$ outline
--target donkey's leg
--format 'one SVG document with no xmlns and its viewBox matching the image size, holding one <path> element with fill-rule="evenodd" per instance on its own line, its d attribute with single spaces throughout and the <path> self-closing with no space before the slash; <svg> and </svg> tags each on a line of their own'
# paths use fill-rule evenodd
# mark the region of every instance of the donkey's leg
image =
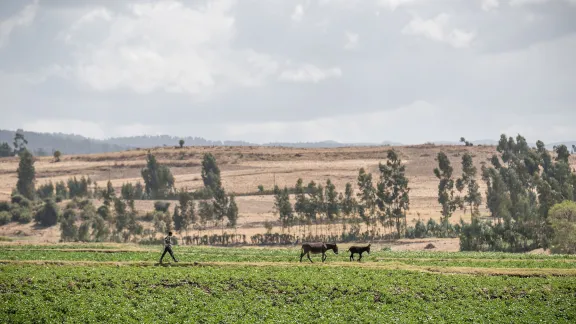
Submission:
<svg viewBox="0 0 576 324">
<path fill-rule="evenodd" d="M 352 252 L 351 251 L 350 260 L 351 261 L 355 260 L 354 259 L 353 255 L 355 254 Z"/>
<path fill-rule="evenodd" d="M 300 262 L 302 262 L 302 259 L 305 254 L 303 249 L 301 252 L 300 258 Z"/>
<path fill-rule="evenodd" d="M 359 255 L 358 263 L 359 261 L 360 263 L 360 261 L 362 258 L 362 253 L 364 252 L 360 252 Z"/>
<path fill-rule="evenodd" d="M 310 256 L 310 251 L 309 253 L 308 251 L 307 256 L 311 263 L 313 263 L 313 262 Z"/>
</svg>

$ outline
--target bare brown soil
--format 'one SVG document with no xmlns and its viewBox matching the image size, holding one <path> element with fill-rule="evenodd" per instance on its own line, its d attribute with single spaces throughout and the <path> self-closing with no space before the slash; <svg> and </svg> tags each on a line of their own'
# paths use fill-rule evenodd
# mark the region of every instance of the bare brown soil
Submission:
<svg viewBox="0 0 576 324">
<path fill-rule="evenodd" d="M 419 218 L 427 221 L 430 217 L 439 221 L 441 209 L 437 201 L 438 180 L 432 172 L 437 165 L 434 157 L 443 150 L 451 160 L 456 178 L 461 175 L 461 157 L 466 152 L 470 152 L 479 171 L 481 167 L 497 150 L 492 146 L 446 146 L 421 145 L 396 147 L 365 147 L 322 149 L 283 148 L 277 147 L 210 147 L 160 148 L 152 150 L 160 163 L 170 166 L 178 188 L 198 189 L 203 185 L 200 174 L 202 154 L 209 152 L 215 155 L 222 173 L 223 185 L 228 192 L 241 193 L 252 193 L 257 191 L 258 184 L 272 190 L 274 184 L 293 187 L 299 177 L 306 183 L 313 181 L 324 184 L 330 178 L 339 191 L 343 191 L 346 183 L 351 182 L 355 188 L 359 168 L 364 168 L 373 174 L 373 181 L 377 183 L 379 175 L 378 164 L 386 162 L 387 149 L 394 148 L 402 158 L 410 183 L 410 208 L 407 221 L 412 224 Z M 145 164 L 146 150 L 132 150 L 118 153 L 63 156 L 62 161 L 55 163 L 51 157 L 40 157 L 36 159 L 37 184 L 66 180 L 70 177 L 90 176 L 101 188 L 110 179 L 118 193 L 123 183 L 141 181 L 140 171 Z M 278 217 L 274 213 L 273 196 L 237 196 L 240 216 L 236 233 L 250 235 L 265 232 L 264 221 L 276 221 Z M 30 224 L 23 225 L 13 223 L 0 227 L 0 235 L 31 242 L 57 242 L 60 236 L 58 226 L 46 229 L 37 228 Z M 16 182 L 17 158 L 0 158 L 0 200 L 8 200 Z M 430 242 L 436 247 L 430 251 L 457 251 L 457 240 L 437 242 L 428 240 L 420 245 L 415 243 L 394 248 L 422 249 Z M 136 201 L 136 207 L 142 214 L 153 209 L 153 201 Z M 454 223 L 459 222 L 460 218 L 469 221 L 470 212 L 457 211 L 450 220 Z M 481 193 L 485 193 L 485 184 L 478 177 Z M 220 228 L 214 228 L 208 233 L 220 233 Z M 480 213 L 487 215 L 486 209 L 482 204 Z M 272 232 L 281 232 L 277 225 Z M 576 167 L 576 158 L 570 161 Z M 171 210 L 176 202 L 171 201 Z"/>
</svg>

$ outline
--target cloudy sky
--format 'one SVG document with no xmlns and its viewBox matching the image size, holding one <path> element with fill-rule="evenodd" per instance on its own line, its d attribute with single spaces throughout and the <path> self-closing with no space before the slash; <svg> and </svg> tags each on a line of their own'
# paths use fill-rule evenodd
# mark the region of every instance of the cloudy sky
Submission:
<svg viewBox="0 0 576 324">
<path fill-rule="evenodd" d="M 439 140 L 498 139 L 501 133 L 525 135 L 530 142 L 540 139 L 546 142 L 576 140 L 576 0 L 227 0 L 149 1 L 1 0 L 0 13 L 0 128 L 72 133 L 98 138 L 147 134 L 164 134 L 257 142 L 337 140 L 343 142 L 379 142 L 387 140 L 410 143 Z"/>
</svg>

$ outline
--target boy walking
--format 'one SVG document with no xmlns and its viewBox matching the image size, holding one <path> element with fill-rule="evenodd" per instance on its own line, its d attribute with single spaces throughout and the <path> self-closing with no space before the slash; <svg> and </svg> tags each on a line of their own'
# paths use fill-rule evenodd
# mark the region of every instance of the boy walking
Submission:
<svg viewBox="0 0 576 324">
<path fill-rule="evenodd" d="M 159 262 L 160 263 L 162 263 L 162 260 L 166 253 L 167 252 L 169 253 L 172 258 L 173 258 L 174 262 L 178 262 L 174 256 L 172 249 L 172 240 L 171 242 L 172 236 L 172 232 L 169 232 L 167 236 L 164 238 L 164 250 Z"/>
</svg>

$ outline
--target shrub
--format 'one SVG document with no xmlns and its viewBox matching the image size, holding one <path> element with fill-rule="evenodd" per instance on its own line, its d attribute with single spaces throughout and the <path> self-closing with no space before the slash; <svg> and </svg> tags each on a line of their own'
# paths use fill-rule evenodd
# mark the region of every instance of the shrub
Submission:
<svg viewBox="0 0 576 324">
<path fill-rule="evenodd" d="M 41 185 L 39 187 L 36 192 L 38 197 L 42 199 L 49 198 L 53 197 L 55 188 L 52 182 L 48 182 L 48 183 Z"/>
<path fill-rule="evenodd" d="M 550 210 L 548 214 L 548 220 L 550 223 L 553 233 L 551 244 L 551 252 L 556 253 L 572 254 L 576 253 L 576 203 L 572 201 L 564 201 L 564 202 L 554 205 Z"/>
<path fill-rule="evenodd" d="M 23 209 L 21 214 L 20 214 L 18 219 L 17 221 L 22 224 L 26 224 L 31 222 L 33 220 L 32 213 L 31 211 L 27 209 Z"/>
<path fill-rule="evenodd" d="M 12 207 L 10 203 L 11 202 L 5 201 L 0 201 L 0 212 L 5 211 L 10 211 Z"/>
<path fill-rule="evenodd" d="M 18 194 L 12 196 L 11 199 L 12 204 L 18 204 L 20 207 L 29 208 L 32 206 L 32 202 L 23 196 Z"/>
<path fill-rule="evenodd" d="M 153 212 L 149 212 L 145 214 L 146 215 L 141 218 L 145 221 L 146 221 L 150 222 L 154 220 L 155 213 Z"/>
<path fill-rule="evenodd" d="M 25 209 L 16 205 L 10 210 L 12 221 L 18 222 L 21 216 L 21 215 Z"/>
<path fill-rule="evenodd" d="M 163 213 L 168 211 L 170 204 L 169 202 L 160 201 L 156 201 L 154 204 L 154 207 L 155 211 L 163 212 Z"/>
<path fill-rule="evenodd" d="M 12 217 L 10 213 L 6 211 L 2 211 L 1 213 L 0 211 L 0 226 L 7 224 L 11 221 Z"/>
<path fill-rule="evenodd" d="M 100 216 L 105 220 L 107 220 L 111 219 L 111 213 L 109 207 L 105 205 L 103 205 L 98 208 L 97 213 Z"/>
<path fill-rule="evenodd" d="M 42 208 L 37 211 L 34 218 L 37 223 L 43 226 L 52 226 L 57 224 L 60 216 L 59 209 L 55 202 L 49 199 L 47 199 L 44 204 Z"/>
<path fill-rule="evenodd" d="M 90 222 L 84 221 L 80 226 L 78 230 L 78 240 L 82 242 L 89 242 L 90 240 L 90 226 L 91 226 Z"/>
</svg>

